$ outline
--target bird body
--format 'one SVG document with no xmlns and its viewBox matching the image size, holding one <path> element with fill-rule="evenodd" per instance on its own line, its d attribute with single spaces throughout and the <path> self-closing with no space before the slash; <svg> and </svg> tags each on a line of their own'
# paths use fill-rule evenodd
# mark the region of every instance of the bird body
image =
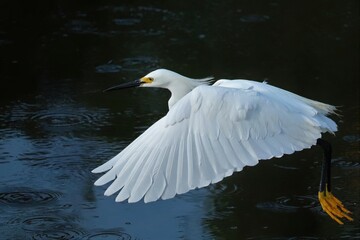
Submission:
<svg viewBox="0 0 360 240">
<path fill-rule="evenodd" d="M 159 69 L 129 85 L 120 85 L 108 89 L 108 91 L 131 86 L 150 87 L 159 87 L 169 89 L 172 95 L 169 101 L 169 112 L 154 124 L 117 155 L 104 164 L 93 170 L 94 173 L 107 172 L 96 181 L 94 185 L 103 185 L 112 181 L 104 195 L 111 195 L 119 191 L 115 201 L 123 201 L 136 202 L 144 198 L 145 203 L 160 199 L 168 199 L 196 188 L 200 188 L 219 181 L 237 171 L 241 171 L 243 167 L 256 165 L 259 161 L 281 156 L 308 148 L 316 144 L 322 133 L 328 132 L 333 133 L 337 130 L 337 124 L 327 116 L 335 113 L 336 108 L 331 105 L 308 99 L 266 83 L 247 80 L 219 80 L 210 86 L 209 78 L 198 80 L 188 78 L 169 70 Z"/>
<path fill-rule="evenodd" d="M 156 84 L 157 87 L 167 88 L 171 91 L 172 95 L 169 101 L 169 112 L 120 153 L 108 162 L 94 170 L 94 172 L 109 171 L 96 182 L 97 186 L 115 180 L 104 194 L 109 195 L 121 190 L 116 200 L 122 201 L 128 198 L 130 202 L 135 202 L 144 197 L 146 202 L 156 200 L 161 197 L 167 199 L 197 187 L 201 187 L 217 182 L 236 171 L 241 171 L 244 166 L 254 166 L 259 160 L 277 157 L 311 147 L 324 131 L 336 132 L 336 124 L 325 115 L 334 112 L 335 107 L 301 97 L 297 95 L 264 83 L 246 80 L 220 80 L 211 86 L 206 85 L 206 81 L 190 79 L 166 70 L 158 70 L 144 78 L 150 77 L 154 79 L 170 79 Z"/>
</svg>

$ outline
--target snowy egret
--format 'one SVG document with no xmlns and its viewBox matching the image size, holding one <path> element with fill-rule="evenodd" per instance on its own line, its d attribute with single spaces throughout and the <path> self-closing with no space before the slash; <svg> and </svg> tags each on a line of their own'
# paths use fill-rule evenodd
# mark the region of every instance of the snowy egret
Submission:
<svg viewBox="0 0 360 240">
<path fill-rule="evenodd" d="M 323 210 L 338 223 L 342 224 L 341 218 L 352 220 L 347 209 L 343 205 L 331 192 L 331 145 L 321 138 L 322 133 L 337 131 L 337 124 L 327 116 L 335 113 L 335 106 L 308 99 L 266 83 L 247 80 L 218 80 L 210 87 L 211 78 L 201 79 L 191 79 L 169 70 L 158 69 L 135 81 L 115 86 L 104 90 L 109 91 L 133 87 L 158 87 L 170 90 L 171 96 L 168 103 L 169 111 L 165 116 L 155 123 L 116 156 L 91 172 L 96 173 L 107 172 L 96 181 L 94 185 L 102 185 L 113 181 L 104 194 L 108 196 L 119 191 L 115 201 L 137 202 L 143 198 L 145 202 L 155 201 L 160 198 L 168 199 L 196 188 L 204 187 L 217 182 L 237 171 L 241 171 L 244 166 L 254 166 L 261 160 L 278 157 L 318 145 L 324 149 L 324 158 L 318 195 Z"/>
</svg>

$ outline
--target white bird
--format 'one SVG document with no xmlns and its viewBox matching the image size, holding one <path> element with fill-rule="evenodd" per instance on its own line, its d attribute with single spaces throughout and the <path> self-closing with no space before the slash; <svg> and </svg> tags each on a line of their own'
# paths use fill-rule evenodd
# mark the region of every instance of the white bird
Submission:
<svg viewBox="0 0 360 240">
<path fill-rule="evenodd" d="M 244 166 L 254 166 L 261 160 L 271 159 L 318 145 L 324 148 L 325 156 L 318 197 L 323 208 L 334 220 L 342 224 L 339 218 L 343 217 L 352 220 L 348 215 L 349 211 L 331 193 L 330 179 L 331 145 L 320 138 L 323 132 L 337 132 L 337 124 L 327 116 L 335 113 L 336 108 L 331 105 L 308 99 L 266 83 L 247 80 L 219 80 L 209 87 L 210 78 L 195 80 L 165 69 L 158 69 L 133 82 L 119 85 L 105 90 L 109 91 L 132 87 L 158 87 L 170 90 L 171 96 L 168 103 L 169 111 L 165 116 L 155 123 L 117 155 L 91 172 L 96 173 L 107 172 L 96 181 L 94 185 L 103 185 L 112 181 L 104 194 L 108 196 L 119 191 L 115 201 L 137 202 L 143 198 L 145 202 L 155 201 L 160 198 L 165 199 L 173 198 L 177 194 L 182 194 L 196 188 L 201 188 L 220 181 L 225 177 L 242 170 Z"/>
</svg>

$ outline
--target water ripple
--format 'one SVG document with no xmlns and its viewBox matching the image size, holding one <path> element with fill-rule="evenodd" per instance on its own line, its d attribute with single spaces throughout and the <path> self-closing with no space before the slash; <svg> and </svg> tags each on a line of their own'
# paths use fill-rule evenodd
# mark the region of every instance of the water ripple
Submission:
<svg viewBox="0 0 360 240">
<path fill-rule="evenodd" d="M 84 122 L 88 120 L 89 116 L 81 114 L 82 115 L 78 115 L 74 113 L 37 113 L 31 117 L 31 120 L 33 120 L 45 125 L 49 125 L 57 127 L 61 127 L 70 126 L 83 123 Z"/>
<path fill-rule="evenodd" d="M 80 230 L 74 229 L 57 229 L 55 230 L 45 231 L 37 233 L 36 233 L 33 235 L 32 235 L 31 239 L 36 240 L 42 240 L 57 239 L 61 240 L 74 239 L 81 239 L 83 235 L 84 237 L 84 232 Z"/>
<path fill-rule="evenodd" d="M 7 222 L 9 225 L 16 224 L 21 224 L 21 229 L 27 232 L 27 236 L 32 236 L 29 238 L 34 240 L 55 239 L 71 239 L 94 240 L 106 239 L 117 240 L 129 240 L 133 238 L 129 235 L 121 230 L 114 229 L 108 230 L 94 230 L 88 231 L 84 230 L 75 224 L 73 223 L 73 219 L 68 217 L 54 216 L 41 215 L 37 216 L 34 216 L 23 219 L 19 218 L 13 219 Z"/>
<path fill-rule="evenodd" d="M 108 63 L 101 65 L 97 66 L 96 68 L 96 72 L 99 73 L 114 73 L 118 72 L 123 68 L 119 65 L 115 64 L 111 61 L 108 62 Z"/>
<path fill-rule="evenodd" d="M 68 99 L 64 102 L 58 103 L 49 102 L 49 99 L 41 99 L 38 101 L 42 101 L 42 104 L 31 104 L 24 102 L 15 102 L 7 107 L 6 109 L 1 109 L 3 113 L 0 119 L 4 124 L 4 128 L 11 124 L 12 127 L 14 123 L 20 127 L 24 124 L 33 124 L 45 127 L 54 127 L 58 128 L 67 127 L 71 127 L 75 125 L 94 125 L 97 127 L 107 125 L 108 110 L 100 108 L 92 109 L 88 109 L 85 107 L 76 105 Z M 26 125 L 27 128 L 33 125 Z"/>
<path fill-rule="evenodd" d="M 214 193 L 212 194 L 220 195 L 225 196 L 223 195 L 228 195 L 232 196 L 233 194 L 238 193 L 243 190 L 236 184 L 234 183 L 229 184 L 221 182 L 218 182 L 220 183 L 210 185 L 209 188 L 210 192 Z"/>
<path fill-rule="evenodd" d="M 76 20 L 72 20 L 66 24 L 66 26 L 67 30 L 73 33 L 80 34 L 96 34 L 98 33 L 98 29 L 90 22 L 85 20 L 75 19 Z"/>
<path fill-rule="evenodd" d="M 303 209 L 308 208 L 308 209 L 317 207 L 317 199 L 313 196 L 294 196 L 288 197 L 284 196 L 278 198 L 274 201 L 260 203 L 256 204 L 256 207 L 260 209 L 273 211 L 278 212 L 294 212 L 299 209 Z"/>
<path fill-rule="evenodd" d="M 314 240 L 323 239 L 323 238 L 307 236 L 303 236 L 289 237 L 276 237 L 260 236 L 257 236 L 248 238 L 246 239 L 250 240 L 266 239 L 269 240 Z"/>
<path fill-rule="evenodd" d="M 240 18 L 241 23 L 242 22 L 249 23 L 256 23 L 268 21 L 270 18 L 269 16 L 265 15 L 260 15 L 253 14 L 249 15 L 245 15 Z"/>
<path fill-rule="evenodd" d="M 91 240 L 109 239 L 114 240 L 130 240 L 131 238 L 132 237 L 128 234 L 123 232 L 113 231 L 102 231 L 104 232 L 100 232 L 93 234 L 89 235 L 82 239 Z"/>
<path fill-rule="evenodd" d="M 137 7 L 119 6 L 112 6 L 108 5 L 99 7 L 96 11 L 96 13 L 107 17 L 110 16 L 115 16 L 112 20 L 113 25 L 108 24 L 104 25 L 100 22 L 95 22 L 84 19 L 90 14 L 88 13 L 82 12 L 78 14 L 76 19 L 69 20 L 63 27 L 60 32 L 56 32 L 56 34 L 60 34 L 67 37 L 68 34 L 91 35 L 104 37 L 128 34 L 136 35 L 153 36 L 162 35 L 166 32 L 157 28 L 151 28 L 147 23 L 158 22 L 162 22 L 176 19 L 177 14 L 165 9 L 150 7 L 145 7 L 141 6 Z M 159 28 L 164 28 L 161 24 Z M 144 23 L 146 24 L 138 24 L 140 23 Z"/>
<path fill-rule="evenodd" d="M 55 200 L 59 197 L 58 193 L 47 192 L 25 191 L 20 191 L 16 192 L 4 192 L 0 193 L 0 203 L 3 203 L 9 205 L 30 205 L 47 203 L 51 201 Z"/>
<path fill-rule="evenodd" d="M 80 179 L 84 179 L 88 178 L 90 174 L 90 170 L 83 155 L 70 154 L 68 155 L 43 155 L 36 153 L 28 153 L 21 156 L 19 160 L 30 162 L 32 167 L 38 167 L 56 170 L 61 170 L 63 174 L 57 176 L 60 178 L 65 178 L 76 177 Z"/>
<path fill-rule="evenodd" d="M 351 169 L 360 168 L 360 162 L 347 160 L 338 160 L 334 162 L 334 165 L 339 167 L 342 168 L 347 168 Z"/>
<path fill-rule="evenodd" d="M 96 123 L 94 124 L 102 123 L 103 118 L 102 111 L 98 111 L 88 112 L 81 108 L 76 111 L 63 110 L 59 109 L 59 110 L 53 112 L 49 110 L 39 111 L 31 116 L 29 119 L 39 124 L 44 126 L 61 127 L 67 127 L 82 124 L 91 124 Z"/>
<path fill-rule="evenodd" d="M 116 18 L 118 19 L 114 19 L 113 21 L 116 25 L 123 26 L 130 26 L 135 25 L 141 22 L 141 20 L 137 18 Z"/>
<path fill-rule="evenodd" d="M 128 71 L 138 71 L 138 69 L 150 69 L 157 68 L 159 65 L 159 60 L 156 58 L 148 56 L 139 56 L 137 57 L 124 58 L 121 64 L 123 68 L 123 70 Z"/>
<path fill-rule="evenodd" d="M 13 224 L 20 224 L 22 229 L 26 231 L 33 232 L 40 232 L 51 231 L 67 229 L 76 229 L 76 226 L 71 222 L 75 221 L 72 218 L 66 217 L 47 215 L 37 215 L 39 216 L 34 216 L 23 218 L 16 218 L 9 221 L 7 223 L 12 225 Z"/>
<path fill-rule="evenodd" d="M 156 68 L 159 66 L 159 62 L 157 58 L 152 57 L 148 56 L 138 56 L 136 57 L 131 57 L 122 59 L 122 61 L 118 64 L 113 64 L 112 60 L 105 64 L 100 65 L 95 68 L 96 73 L 114 73 L 122 71 L 138 71 L 139 69 L 148 70 Z"/>
<path fill-rule="evenodd" d="M 343 137 L 343 140 L 347 142 L 352 143 L 360 142 L 360 135 L 358 134 L 354 134 L 352 135 L 347 135 Z"/>
</svg>

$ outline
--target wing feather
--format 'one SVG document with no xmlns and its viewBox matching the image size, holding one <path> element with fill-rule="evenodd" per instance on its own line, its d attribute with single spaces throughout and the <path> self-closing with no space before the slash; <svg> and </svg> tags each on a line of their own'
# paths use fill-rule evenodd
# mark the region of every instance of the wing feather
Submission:
<svg viewBox="0 0 360 240">
<path fill-rule="evenodd" d="M 201 176 L 200 171 L 201 173 L 199 166 L 199 158 L 196 153 L 196 147 L 193 133 L 189 132 L 186 143 L 187 145 L 187 149 L 186 156 L 188 164 L 188 180 L 187 178 L 189 189 L 193 189 L 200 185 L 200 181 L 199 176 Z"/>
<path fill-rule="evenodd" d="M 187 138 L 186 136 L 182 136 L 179 145 L 179 151 L 177 165 L 177 171 L 176 192 L 177 194 L 181 194 L 187 192 L 189 189 L 188 180 L 187 182 L 188 176 L 188 164 L 186 156 L 187 150 L 186 146 L 185 141 Z"/>
<path fill-rule="evenodd" d="M 155 165 L 154 170 L 152 173 L 151 182 L 152 184 L 149 189 L 146 193 L 144 200 L 145 202 L 149 202 L 154 201 L 160 198 L 164 191 L 166 187 L 166 183 L 165 172 L 166 162 L 168 154 L 169 154 L 170 148 L 169 146 L 164 146 L 164 150 L 160 152 L 158 160 Z"/>
<path fill-rule="evenodd" d="M 176 103 L 166 115 L 147 130 L 116 156 L 92 171 L 96 173 L 107 172 L 95 182 L 96 186 L 112 182 L 104 194 L 110 195 L 119 191 L 116 201 L 124 201 L 135 202 L 144 198 L 145 202 L 155 201 L 160 198 L 167 199 L 186 192 L 192 189 L 203 187 L 221 180 L 235 171 L 241 171 L 244 166 L 254 166 L 262 159 L 268 159 L 278 157 L 308 148 L 314 145 L 323 132 L 333 132 L 337 130 L 336 123 L 325 115 L 335 112 L 335 107 L 314 101 L 263 83 L 248 81 L 230 81 L 222 80 L 211 86 L 199 86 Z"/>
<path fill-rule="evenodd" d="M 168 199 L 174 197 L 176 194 L 176 183 L 178 179 L 177 178 L 177 165 L 179 148 L 179 144 L 173 144 L 171 147 L 167 162 L 166 171 L 166 175 L 165 173 L 167 183 L 166 186 L 165 190 L 162 196 L 162 199 Z"/>
</svg>

